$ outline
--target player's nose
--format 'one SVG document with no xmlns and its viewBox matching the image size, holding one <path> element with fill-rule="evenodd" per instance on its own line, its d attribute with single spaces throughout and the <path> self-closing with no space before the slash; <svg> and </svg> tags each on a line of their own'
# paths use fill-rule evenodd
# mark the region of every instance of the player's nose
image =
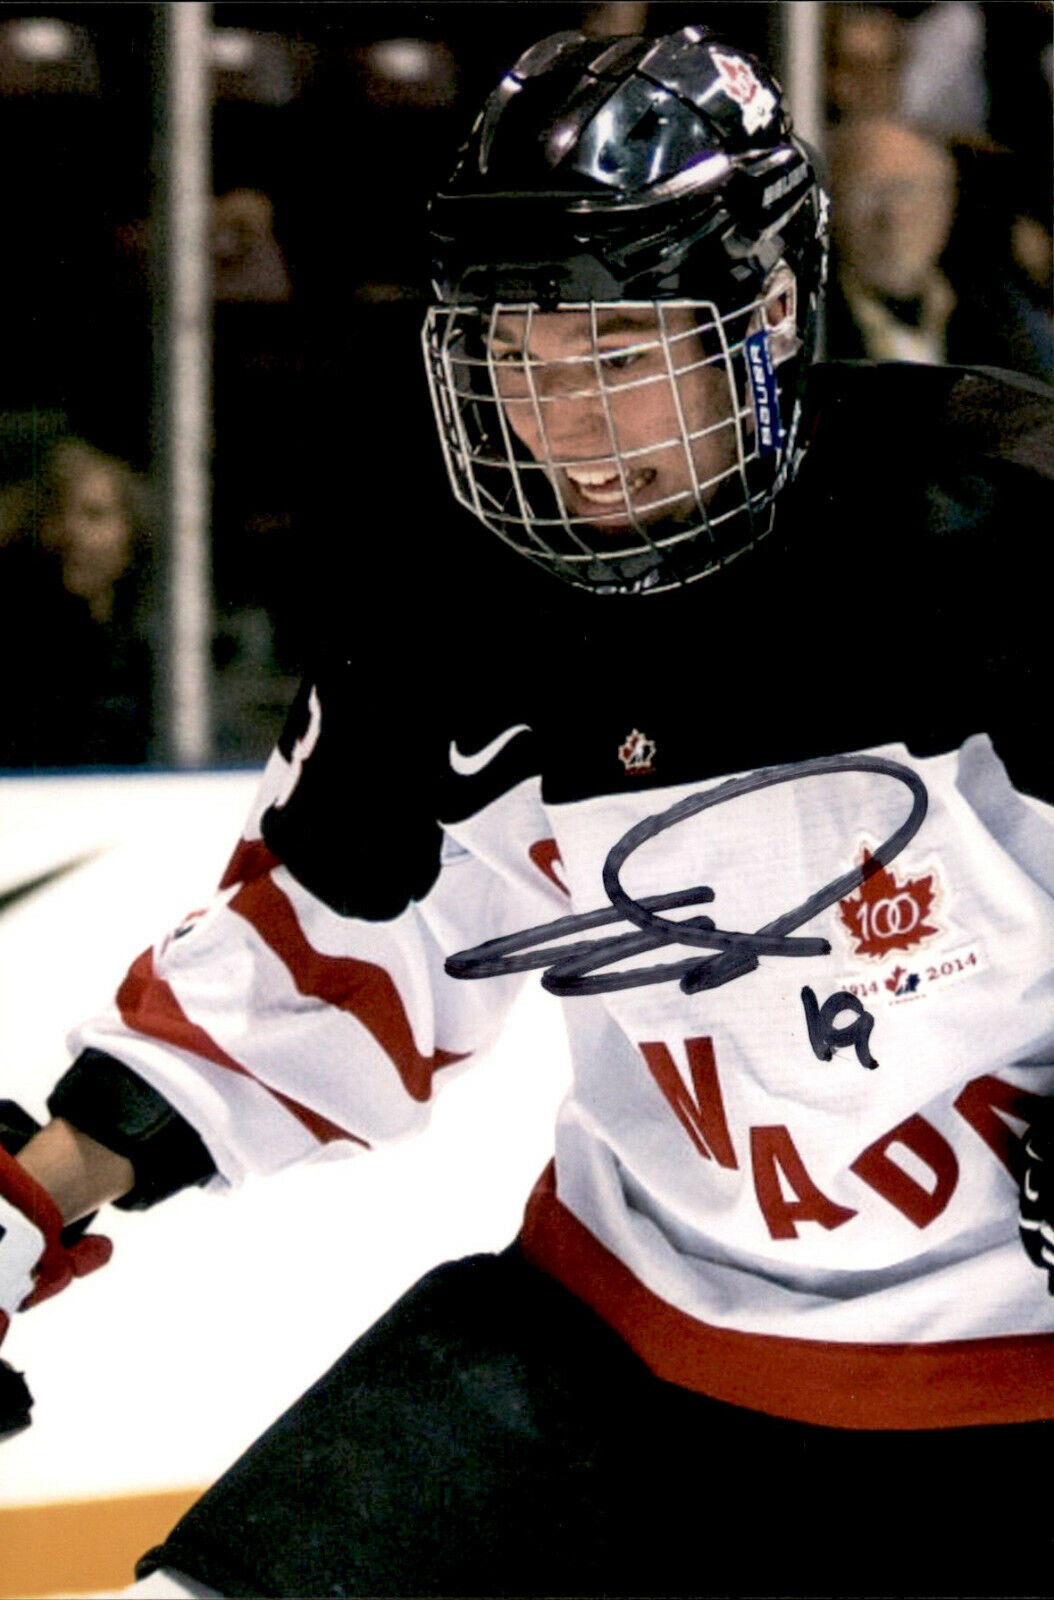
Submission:
<svg viewBox="0 0 1054 1600">
<path fill-rule="evenodd" d="M 539 394 L 539 409 L 550 447 L 555 457 L 573 459 L 609 456 L 615 448 L 610 411 L 594 375 L 580 371 L 572 377 L 564 373 Z"/>
</svg>

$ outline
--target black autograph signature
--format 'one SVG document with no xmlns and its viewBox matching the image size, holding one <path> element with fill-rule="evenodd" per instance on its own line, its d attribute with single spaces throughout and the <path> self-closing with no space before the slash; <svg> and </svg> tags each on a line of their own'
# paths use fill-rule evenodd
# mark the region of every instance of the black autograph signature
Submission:
<svg viewBox="0 0 1054 1600">
<path fill-rule="evenodd" d="M 559 919 L 452 954 L 445 962 L 446 973 L 457 978 L 484 978 L 546 967 L 540 982 L 548 991 L 561 996 L 600 994 L 679 979 L 682 992 L 695 993 L 721 986 L 758 968 L 760 956 L 821 956 L 831 953 L 827 939 L 787 935 L 860 886 L 866 879 L 890 863 L 917 832 L 927 814 L 928 798 L 924 782 L 909 768 L 884 758 L 857 755 L 849 757 L 825 757 L 777 768 L 764 769 L 688 797 L 633 826 L 609 851 L 603 867 L 603 885 L 611 907 Z M 635 901 L 623 888 L 619 874 L 634 850 L 669 828 L 705 810 L 775 784 L 845 772 L 873 773 L 903 782 L 913 797 L 908 817 L 863 864 L 830 881 L 801 904 L 752 933 L 720 930 L 707 915 L 672 921 L 659 913 L 714 900 L 714 890 L 706 885 Z M 594 971 L 625 958 L 668 945 L 680 945 L 716 952 L 710 955 L 593 976 Z M 631 922 L 637 931 L 603 939 L 553 945 L 553 941 L 617 922 Z"/>
</svg>

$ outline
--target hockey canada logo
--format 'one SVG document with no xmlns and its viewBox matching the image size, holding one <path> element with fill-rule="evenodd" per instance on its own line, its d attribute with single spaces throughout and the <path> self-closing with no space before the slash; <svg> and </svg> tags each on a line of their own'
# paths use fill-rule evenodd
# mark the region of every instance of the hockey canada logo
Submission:
<svg viewBox="0 0 1054 1600">
<path fill-rule="evenodd" d="M 656 743 L 634 728 L 619 748 L 618 755 L 628 775 L 637 776 L 649 773 L 653 770 L 652 764 L 656 751 Z"/>
<path fill-rule="evenodd" d="M 881 868 L 864 882 L 856 893 L 839 902 L 839 918 L 854 941 L 853 954 L 871 959 L 883 959 L 894 951 L 908 952 L 944 932 L 930 916 L 936 895 L 935 874 L 900 881 L 888 868 Z M 865 848 L 862 853 L 862 865 L 871 860 L 871 852 Z"/>
<path fill-rule="evenodd" d="M 740 108 L 745 131 L 752 135 L 771 121 L 777 104 L 775 95 L 761 83 L 749 62 L 742 58 L 713 50 L 710 55 L 720 74 L 724 91 Z"/>
</svg>

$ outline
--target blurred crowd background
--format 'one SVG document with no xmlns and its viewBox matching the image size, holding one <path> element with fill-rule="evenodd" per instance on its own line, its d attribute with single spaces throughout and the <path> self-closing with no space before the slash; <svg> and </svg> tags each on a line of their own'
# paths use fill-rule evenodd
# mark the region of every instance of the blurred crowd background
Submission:
<svg viewBox="0 0 1054 1600">
<path fill-rule="evenodd" d="M 661 32 L 702 20 L 780 66 L 787 7 L 762 4 L 297 4 L 212 6 L 212 316 L 210 761 L 257 762 L 269 751 L 296 683 L 329 548 L 343 547 L 348 622 L 371 604 L 377 552 L 397 543 L 400 563 L 441 542 L 450 511 L 430 416 L 417 335 L 429 289 L 425 206 L 482 97 L 521 50 L 546 31 Z M 5 322 L 0 369 L 0 768 L 22 770 L 168 763 L 173 745 L 164 709 L 166 666 L 165 532 L 158 499 L 157 303 L 162 272 L 157 211 L 159 71 L 164 5 L 0 5 L 0 122 L 5 150 L 0 275 Z M 826 4 L 822 8 L 823 162 L 833 200 L 834 250 L 826 355 L 995 364 L 1054 382 L 1051 292 L 1051 3 Z M 442 617 L 431 641 L 395 639 L 376 672 L 401 671 L 408 646 L 441 647 Z"/>
</svg>

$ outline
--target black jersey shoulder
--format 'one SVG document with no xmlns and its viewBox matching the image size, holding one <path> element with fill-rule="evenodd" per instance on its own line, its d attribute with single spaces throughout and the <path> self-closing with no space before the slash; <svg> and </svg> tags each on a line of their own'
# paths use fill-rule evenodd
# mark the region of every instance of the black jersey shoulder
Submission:
<svg viewBox="0 0 1054 1600">
<path fill-rule="evenodd" d="M 833 653 L 867 698 L 897 706 L 902 731 L 890 734 L 923 756 L 950 748 L 969 731 L 988 731 L 1019 788 L 1054 800 L 1054 771 L 1046 729 L 1052 687 L 1046 600 L 1049 529 L 1054 523 L 1054 389 L 1029 377 L 991 368 L 860 362 L 820 366 L 813 373 L 814 437 L 792 500 L 791 533 L 845 593 L 857 596 L 842 612 L 847 625 L 835 632 Z"/>
<path fill-rule="evenodd" d="M 913 537 L 953 538 L 990 532 L 995 518 L 1011 517 L 1016 509 L 1049 507 L 1054 489 L 1054 388 L 1024 375 L 983 367 L 937 367 L 908 362 L 862 362 L 822 363 L 812 370 L 810 385 L 812 439 L 800 479 L 813 500 L 826 498 L 872 522 L 899 503 Z M 1039 530 L 1021 516 L 1014 517 L 1019 543 L 1026 549 Z"/>
<path fill-rule="evenodd" d="M 335 911 L 379 920 L 393 917 L 430 888 L 439 867 L 439 834 L 432 802 L 438 733 L 426 689 L 417 674 L 403 678 L 402 693 L 385 692 L 386 673 L 377 661 L 336 654 L 315 663 L 306 675 L 278 744 L 292 768 L 284 793 L 265 813 L 261 824 L 265 841 L 299 882 Z"/>
<path fill-rule="evenodd" d="M 264 841 L 302 885 L 339 913 L 383 921 L 428 893 L 439 873 L 442 825 L 471 817 L 538 769 L 533 729 L 516 697 L 491 693 L 492 661 L 483 651 L 484 669 L 476 680 L 435 659 L 404 660 L 396 672 L 367 655 L 352 651 L 319 661 L 304 679 L 278 744 L 291 769 L 285 791 L 262 817 Z"/>
</svg>

